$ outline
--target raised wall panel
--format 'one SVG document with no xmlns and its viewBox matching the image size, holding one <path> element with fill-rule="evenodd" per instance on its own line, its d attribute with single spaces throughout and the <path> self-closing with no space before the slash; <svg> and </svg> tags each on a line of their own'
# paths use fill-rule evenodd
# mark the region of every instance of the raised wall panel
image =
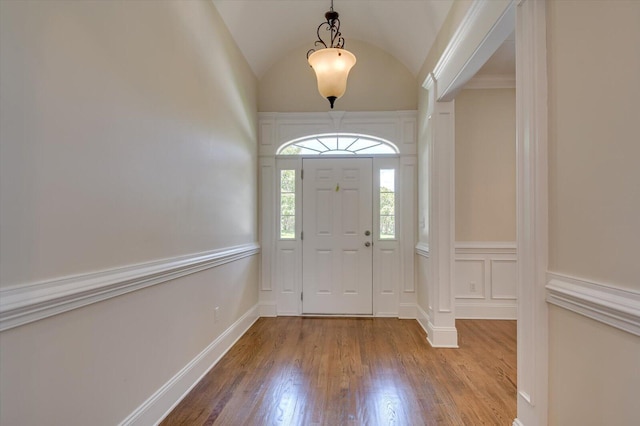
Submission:
<svg viewBox="0 0 640 426">
<path fill-rule="evenodd" d="M 360 194 L 358 190 L 347 189 L 342 191 L 342 224 L 343 226 L 342 235 L 359 235 L 359 198 Z"/>
<path fill-rule="evenodd" d="M 455 261 L 455 292 L 457 299 L 463 298 L 468 299 L 485 299 L 485 263 L 483 259 L 461 259 Z M 475 287 L 475 291 L 471 288 L 472 282 Z"/>
<path fill-rule="evenodd" d="M 316 190 L 316 229 L 318 235 L 328 236 L 333 234 L 333 193 L 329 190 Z"/>
<path fill-rule="evenodd" d="M 399 275 L 399 267 L 398 269 L 399 258 L 397 250 L 393 249 L 382 249 L 379 253 L 378 269 L 377 273 L 380 278 L 379 291 L 383 294 L 393 294 L 397 286 L 396 282 Z"/>
<path fill-rule="evenodd" d="M 278 254 L 279 259 L 278 268 L 281 285 L 281 292 L 286 293 L 291 293 L 295 291 L 296 269 L 296 254 L 294 249 L 281 249 Z"/>
<path fill-rule="evenodd" d="M 359 289 L 358 285 L 359 281 L 359 254 L 357 250 L 343 250 L 342 255 L 342 272 L 343 292 L 346 294 L 354 294 L 359 293 Z"/>
<path fill-rule="evenodd" d="M 275 167 L 273 163 L 266 160 L 261 160 L 260 180 L 261 190 L 260 196 L 261 214 L 261 239 L 264 245 L 261 258 L 261 268 L 260 287 L 262 291 L 272 291 L 272 273 L 273 251 L 275 236 Z"/>
<path fill-rule="evenodd" d="M 515 243 L 509 242 L 457 242 L 455 250 L 456 255 L 455 266 L 456 318 L 465 319 L 517 319 L 517 260 Z M 471 290 L 471 282 L 475 283 L 476 293 Z"/>
<path fill-rule="evenodd" d="M 265 146 L 269 146 L 273 144 L 274 139 L 273 134 L 275 128 L 275 124 L 272 121 L 260 122 L 260 141 L 261 145 Z"/>
<path fill-rule="evenodd" d="M 316 271 L 319 273 L 316 277 L 316 284 L 320 284 L 316 287 L 317 293 L 323 293 L 325 294 L 332 293 L 332 287 L 325 287 L 334 281 L 332 280 L 333 260 L 333 252 L 330 250 L 317 250 L 316 255 Z M 324 287 L 320 287 L 322 284 Z"/>
<path fill-rule="evenodd" d="M 517 297 L 517 288 L 516 284 L 517 276 L 517 264 L 515 260 L 494 260 L 491 260 L 491 297 L 494 299 L 510 299 L 515 300 Z"/>
</svg>

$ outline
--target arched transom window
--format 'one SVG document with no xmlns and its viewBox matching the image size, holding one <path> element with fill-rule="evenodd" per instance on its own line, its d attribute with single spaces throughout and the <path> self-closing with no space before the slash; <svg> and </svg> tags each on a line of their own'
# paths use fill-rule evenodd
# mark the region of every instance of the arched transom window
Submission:
<svg viewBox="0 0 640 426">
<path fill-rule="evenodd" d="M 362 155 L 397 154 L 398 150 L 396 146 L 390 142 L 383 139 L 365 135 L 341 133 L 337 134 L 325 134 L 309 136 L 291 141 L 281 146 L 276 155 Z"/>
</svg>

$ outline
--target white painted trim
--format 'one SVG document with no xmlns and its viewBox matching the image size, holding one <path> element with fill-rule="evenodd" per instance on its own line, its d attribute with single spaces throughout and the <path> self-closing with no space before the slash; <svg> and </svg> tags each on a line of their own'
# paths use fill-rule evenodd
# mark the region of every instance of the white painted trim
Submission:
<svg viewBox="0 0 640 426">
<path fill-rule="evenodd" d="M 416 129 L 417 111 L 348 111 L 272 113 L 258 113 L 260 128 L 266 130 L 260 133 L 259 153 L 261 157 L 274 157 L 281 145 L 296 139 L 314 134 L 353 133 L 373 136 L 392 142 L 399 150 L 399 156 L 417 154 L 417 133 Z"/>
<path fill-rule="evenodd" d="M 483 300 L 476 302 L 470 301 L 456 301 L 456 319 L 481 319 L 504 320 L 517 320 L 517 301 L 515 300 L 504 303 L 488 303 Z"/>
<path fill-rule="evenodd" d="M 416 254 L 426 258 L 429 258 L 429 246 L 428 244 L 423 242 L 419 242 L 415 247 L 415 252 Z"/>
<path fill-rule="evenodd" d="M 515 89 L 516 85 L 516 80 L 515 75 L 506 74 L 508 75 L 494 74 L 496 75 L 477 75 L 467 82 L 463 88 L 464 90 L 473 89 Z"/>
<path fill-rule="evenodd" d="M 620 288 L 583 279 L 555 273 L 548 273 L 547 296 L 547 301 L 552 304 L 569 310 L 635 335 L 640 336 L 640 292 Z"/>
<path fill-rule="evenodd" d="M 512 426 L 524 426 L 524 424 L 517 418 L 513 421 Z"/>
<path fill-rule="evenodd" d="M 276 317 L 278 316 L 277 309 L 277 304 L 274 302 L 260 302 L 258 305 L 259 309 L 259 313 L 260 317 Z M 299 313 L 295 313 L 296 316 Z"/>
<path fill-rule="evenodd" d="M 127 293 L 151 286 L 257 254 L 261 250 L 258 242 L 215 250 L 144 263 L 35 283 L 10 287 L 0 290 L 0 331 L 16 327 Z"/>
<path fill-rule="evenodd" d="M 435 348 L 458 348 L 458 336 L 456 327 L 439 327 L 434 325 L 429 321 L 427 324 L 427 339 L 431 346 Z"/>
<path fill-rule="evenodd" d="M 517 251 L 517 242 L 492 242 L 475 241 L 471 242 L 455 242 L 455 254 L 505 254 L 516 255 Z"/>
<path fill-rule="evenodd" d="M 494 0 L 492 1 L 474 1 L 444 51 L 433 71 L 433 77 L 437 82 L 437 101 L 451 101 L 456 95 L 477 72 L 513 31 L 516 0 Z M 425 80 L 423 87 L 429 83 Z"/>
<path fill-rule="evenodd" d="M 395 316 L 400 319 L 417 319 L 417 305 L 414 303 L 400 303 L 398 312 Z"/>
<path fill-rule="evenodd" d="M 517 385 L 518 389 L 517 414 L 519 421 L 527 425 L 546 425 L 548 421 L 548 306 L 546 302 L 546 275 L 548 263 L 548 110 L 546 0 L 522 0 L 517 4 L 516 19 L 516 119 L 517 125 L 516 148 L 517 156 L 516 171 L 518 258 L 518 298 Z"/>
<path fill-rule="evenodd" d="M 416 305 L 416 310 L 417 312 L 416 319 L 425 332 L 426 333 L 428 334 L 428 325 L 430 321 L 429 319 L 429 315 L 424 311 L 420 305 Z"/>
<path fill-rule="evenodd" d="M 212 342 L 200 353 L 119 424 L 122 426 L 159 424 L 193 388 L 219 361 L 227 352 L 247 331 L 259 318 L 258 305 L 254 306 Z"/>
</svg>

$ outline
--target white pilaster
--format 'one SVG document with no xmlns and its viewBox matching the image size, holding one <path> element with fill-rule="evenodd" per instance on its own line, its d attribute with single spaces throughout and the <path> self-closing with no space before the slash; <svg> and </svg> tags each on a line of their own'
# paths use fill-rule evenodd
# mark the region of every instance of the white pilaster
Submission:
<svg viewBox="0 0 640 426">
<path fill-rule="evenodd" d="M 514 424 L 530 426 L 547 425 L 548 395 L 548 318 L 545 289 L 548 254 L 547 113 L 546 18 L 546 5 L 544 0 L 523 0 L 518 4 L 516 16 L 516 87 L 517 141 L 517 179 L 518 301 L 518 374 L 517 418 Z"/>
<path fill-rule="evenodd" d="M 455 118 L 454 101 L 446 102 L 437 102 L 437 80 L 430 74 L 424 86 L 429 92 L 428 124 L 429 140 L 429 162 L 428 169 L 430 190 L 429 211 L 429 220 L 430 240 L 429 245 L 430 261 L 429 300 L 432 301 L 427 328 L 429 343 L 435 347 L 457 347 L 457 331 L 455 327 L 455 311 L 453 286 L 454 260 L 455 224 Z"/>
</svg>

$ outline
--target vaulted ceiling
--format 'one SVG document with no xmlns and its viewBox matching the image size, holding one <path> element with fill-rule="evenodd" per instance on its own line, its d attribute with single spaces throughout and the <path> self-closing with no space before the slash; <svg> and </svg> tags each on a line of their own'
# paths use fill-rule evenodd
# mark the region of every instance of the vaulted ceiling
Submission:
<svg viewBox="0 0 640 426">
<path fill-rule="evenodd" d="M 388 52 L 405 65 L 414 75 L 418 73 L 451 7 L 453 0 L 334 0 L 334 9 L 340 13 L 341 31 L 346 40 L 345 48 L 349 48 L 349 39 L 361 40 L 374 45 Z M 330 8 L 331 0 L 212 0 L 235 40 L 254 72 L 259 78 L 280 58 L 290 49 L 307 44 L 311 49 L 316 38 L 316 29 L 324 19 L 324 13 Z"/>
</svg>

